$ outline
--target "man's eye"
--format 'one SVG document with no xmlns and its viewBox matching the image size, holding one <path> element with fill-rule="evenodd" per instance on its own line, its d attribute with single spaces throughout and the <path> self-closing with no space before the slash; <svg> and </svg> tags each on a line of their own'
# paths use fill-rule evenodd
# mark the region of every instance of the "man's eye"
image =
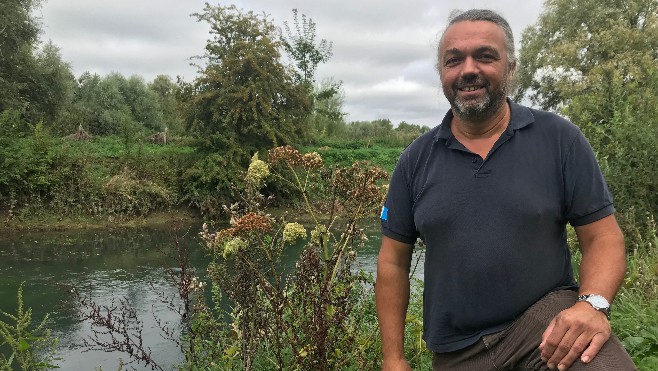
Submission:
<svg viewBox="0 0 658 371">
<path fill-rule="evenodd" d="M 459 63 L 459 59 L 457 58 L 450 58 L 446 60 L 445 63 L 446 66 L 453 66 Z"/>
</svg>

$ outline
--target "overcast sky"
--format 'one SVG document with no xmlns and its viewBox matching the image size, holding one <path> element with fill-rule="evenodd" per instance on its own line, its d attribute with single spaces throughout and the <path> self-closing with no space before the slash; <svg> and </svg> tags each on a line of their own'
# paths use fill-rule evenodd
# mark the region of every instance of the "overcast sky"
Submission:
<svg viewBox="0 0 658 371">
<path fill-rule="evenodd" d="M 317 25 L 317 36 L 333 42 L 333 58 L 318 69 L 317 80 L 331 78 L 342 81 L 345 99 L 343 108 L 349 121 L 388 118 L 395 124 L 401 121 L 432 126 L 438 124 L 449 106 L 440 89 L 438 76 L 435 70 L 435 49 L 450 12 L 455 9 L 490 8 L 499 12 L 508 19 L 515 34 L 517 51 L 522 30 L 536 22 L 543 8 L 542 0 L 501 0 L 496 2 L 475 0 L 399 0 L 328 0 L 324 1 L 296 0 L 244 0 L 233 2 L 241 9 L 268 13 L 275 24 L 282 27 L 285 20 L 292 25 L 292 8 L 314 20 Z M 190 82 L 196 77 L 196 69 L 190 66 L 190 57 L 203 54 L 209 28 L 189 15 L 203 10 L 204 2 L 199 0 L 48 0 L 35 14 L 42 18 L 43 31 L 42 40 L 50 40 L 61 49 L 63 59 L 70 63 L 76 76 L 88 71 L 103 75 L 118 71 L 125 76 L 140 75 L 148 82 L 158 75 L 180 76 Z"/>
</svg>

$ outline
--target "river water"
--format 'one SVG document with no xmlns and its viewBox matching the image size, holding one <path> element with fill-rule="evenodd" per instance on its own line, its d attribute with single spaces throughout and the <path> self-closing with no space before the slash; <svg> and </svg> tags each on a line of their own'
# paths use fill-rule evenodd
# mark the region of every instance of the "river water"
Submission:
<svg viewBox="0 0 658 371">
<path fill-rule="evenodd" d="M 189 250 L 192 263 L 199 271 L 201 277 L 209 259 L 202 250 L 198 236 L 200 224 L 180 227 L 176 233 L 169 227 L 153 228 L 55 232 L 31 232 L 27 234 L 0 236 L 0 309 L 9 313 L 16 313 L 16 296 L 19 285 L 24 282 L 24 305 L 33 309 L 33 319 L 40 320 L 49 312 L 49 326 L 59 340 L 56 364 L 63 370 L 118 370 L 121 359 L 129 360 L 127 355 L 119 353 L 109 353 L 99 350 L 85 350 L 81 341 L 91 335 L 90 324 L 77 321 L 64 304 L 70 296 L 65 287 L 73 286 L 90 295 L 97 304 L 110 305 L 125 297 L 135 309 L 143 323 L 143 336 L 145 345 L 151 349 L 153 359 L 164 367 L 173 369 L 183 361 L 183 356 L 175 343 L 164 338 L 155 318 L 168 324 L 177 331 L 179 317 L 162 303 L 163 298 L 175 298 L 177 294 L 175 287 L 166 280 L 165 268 L 175 268 L 175 261 L 166 255 L 174 251 L 174 242 L 176 235 L 180 244 Z M 376 225 L 368 228 L 370 238 L 367 245 L 358 251 L 358 262 L 365 271 L 374 272 L 379 241 Z M 130 365 L 139 371 L 151 369 L 134 363 Z M 294 255 L 286 264 L 294 266 Z M 0 316 L 3 321 L 8 321 L 4 316 Z"/>
</svg>

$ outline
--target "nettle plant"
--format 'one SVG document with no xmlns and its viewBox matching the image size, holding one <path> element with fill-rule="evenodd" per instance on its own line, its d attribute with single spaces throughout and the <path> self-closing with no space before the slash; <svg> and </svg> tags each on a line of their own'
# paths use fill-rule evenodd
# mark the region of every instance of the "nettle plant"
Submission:
<svg viewBox="0 0 658 371">
<path fill-rule="evenodd" d="M 215 296 L 222 295 L 228 303 L 228 320 L 215 346 L 223 347 L 223 351 L 205 350 L 200 353 L 218 355 L 205 360 L 206 364 L 249 369 L 303 369 L 330 370 L 371 365 L 373 356 L 365 352 L 376 340 L 376 322 L 364 307 L 372 281 L 356 264 L 357 252 L 368 239 L 360 225 L 366 219 L 373 220 L 385 197 L 388 174 L 382 169 L 362 162 L 346 168 L 327 168 L 318 153 L 303 154 L 289 146 L 270 149 L 266 163 L 254 154 L 245 177 L 245 188 L 239 192 L 240 201 L 224 208 L 230 219 L 230 226 L 213 232 L 205 224 L 201 235 L 212 257 L 208 270 Z M 264 197 L 261 192 L 269 180 L 278 180 L 301 198 L 302 209 L 275 217 L 268 213 L 268 204 L 273 197 Z M 294 268 L 284 269 L 282 261 L 291 254 L 298 256 Z M 207 321 L 219 329 L 218 321 Z M 222 305 L 216 300 L 215 307 Z"/>
</svg>

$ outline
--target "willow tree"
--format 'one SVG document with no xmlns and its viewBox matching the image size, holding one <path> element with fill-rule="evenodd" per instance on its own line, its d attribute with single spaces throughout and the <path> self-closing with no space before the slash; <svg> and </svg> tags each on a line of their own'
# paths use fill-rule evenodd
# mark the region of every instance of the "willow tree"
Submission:
<svg viewBox="0 0 658 371">
<path fill-rule="evenodd" d="M 658 0 L 547 0 L 537 23 L 524 31 L 520 50 L 517 99 L 528 98 L 535 104 L 545 109 L 560 111 L 581 127 L 594 147 L 615 197 L 618 209 L 654 212 L 658 211 L 658 184 L 654 181 L 658 169 L 658 99 Z"/>
</svg>

